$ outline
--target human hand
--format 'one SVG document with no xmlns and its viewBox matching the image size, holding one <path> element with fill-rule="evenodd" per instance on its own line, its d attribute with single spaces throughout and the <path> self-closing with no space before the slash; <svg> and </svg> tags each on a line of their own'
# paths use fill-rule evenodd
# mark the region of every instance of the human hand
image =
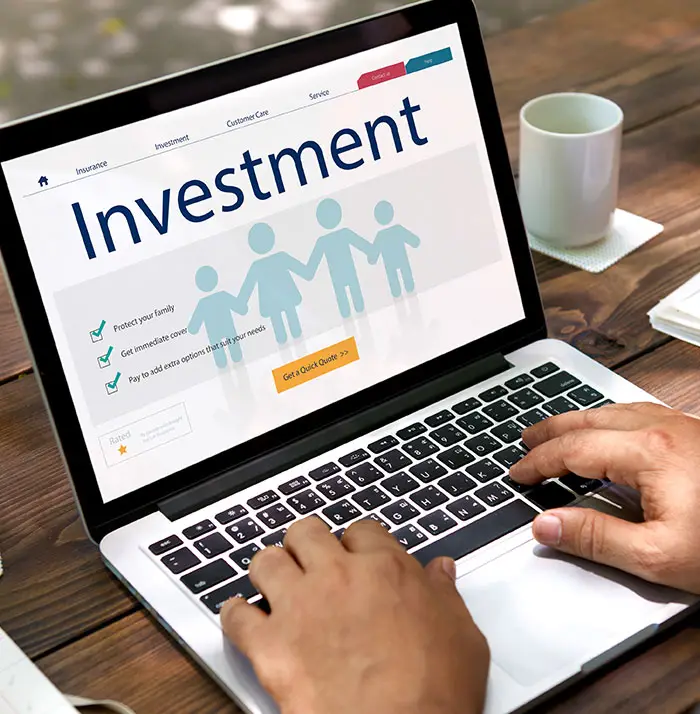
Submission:
<svg viewBox="0 0 700 714">
<path fill-rule="evenodd" d="M 476 714 L 483 709 L 490 650 L 455 588 L 455 563 L 447 558 L 435 560 L 424 569 L 377 523 L 365 520 L 349 527 L 340 543 L 320 519 L 313 517 L 292 525 L 287 534 L 284 549 L 269 548 L 258 553 L 250 565 L 250 578 L 271 604 L 270 616 L 242 600 L 230 600 L 221 611 L 223 631 L 250 660 L 261 682 L 281 708 L 282 714 L 389 714 Z"/>
<path fill-rule="evenodd" d="M 532 451 L 510 470 L 512 478 L 520 483 L 533 484 L 571 472 L 585 478 L 608 478 L 613 482 L 636 488 L 640 493 L 646 522 L 635 524 L 586 508 L 558 509 L 539 516 L 534 522 L 533 533 L 539 542 L 565 552 L 626 571 L 647 580 L 700 594 L 700 461 L 700 419 L 654 404 L 609 405 L 599 409 L 574 412 L 551 418 L 525 431 L 522 439 Z"/>
</svg>

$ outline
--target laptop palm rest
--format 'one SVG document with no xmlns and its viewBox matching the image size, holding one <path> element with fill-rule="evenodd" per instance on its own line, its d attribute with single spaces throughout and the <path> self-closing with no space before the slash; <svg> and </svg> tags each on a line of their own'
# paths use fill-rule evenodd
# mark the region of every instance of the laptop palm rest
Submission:
<svg viewBox="0 0 700 714">
<path fill-rule="evenodd" d="M 686 603 L 688 596 L 674 590 L 653 585 L 615 570 L 561 554 L 531 540 L 458 579 L 458 588 L 474 617 L 489 641 L 494 662 L 520 685 L 529 688 L 544 680 L 550 680 L 557 672 L 576 671 L 586 663 L 662 619 L 660 615 L 668 603 Z M 590 498 L 580 505 L 608 511 L 609 507 Z M 637 520 L 632 512 L 625 512 L 629 520 Z"/>
</svg>

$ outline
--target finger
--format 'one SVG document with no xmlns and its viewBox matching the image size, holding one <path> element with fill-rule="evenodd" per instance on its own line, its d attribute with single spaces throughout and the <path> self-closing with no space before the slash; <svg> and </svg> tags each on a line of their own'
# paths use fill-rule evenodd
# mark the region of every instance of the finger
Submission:
<svg viewBox="0 0 700 714">
<path fill-rule="evenodd" d="M 303 570 L 308 570 L 314 567 L 323 567 L 330 561 L 341 556 L 344 551 L 338 540 L 331 532 L 328 525 L 315 515 L 295 523 L 289 528 L 285 537 L 284 544 L 286 550 L 288 550 Z"/>
<path fill-rule="evenodd" d="M 425 570 L 431 582 L 441 587 L 449 586 L 451 589 L 456 590 L 455 586 L 456 582 L 456 564 L 453 559 L 446 557 L 439 557 L 430 562 L 425 568 Z"/>
<path fill-rule="evenodd" d="M 268 547 L 255 554 L 249 568 L 249 576 L 252 583 L 256 588 L 268 601 L 272 607 L 283 598 L 290 588 L 297 584 L 303 575 L 301 568 L 289 552 L 282 548 L 276 547 Z"/>
<path fill-rule="evenodd" d="M 261 640 L 260 633 L 267 621 L 268 616 L 257 607 L 248 603 L 242 598 L 233 598 L 224 604 L 221 610 L 221 624 L 224 632 L 229 639 L 244 655 L 249 657 L 253 649 Z"/>
<path fill-rule="evenodd" d="M 347 551 L 355 553 L 366 553 L 382 551 L 395 551 L 405 553 L 404 549 L 394 537 L 390 535 L 379 523 L 373 520 L 362 520 L 354 523 L 343 533 L 342 544 Z"/>
<path fill-rule="evenodd" d="M 582 430 L 569 432 L 542 444 L 531 451 L 519 462 L 511 468 L 511 477 L 519 483 L 531 484 L 572 473 L 582 477 L 600 479 L 606 477 L 615 482 L 636 487 L 639 473 L 654 466 L 653 460 L 645 447 L 644 432 L 619 432 L 604 430 Z"/>
<path fill-rule="evenodd" d="M 611 566 L 649 580 L 654 578 L 650 568 L 654 551 L 660 550 L 652 546 L 651 531 L 648 523 L 635 524 L 586 508 L 569 508 L 544 513 L 536 518 L 533 525 L 533 536 L 541 543 L 566 553 L 582 557 L 593 562 Z"/>
<path fill-rule="evenodd" d="M 529 448 L 533 449 L 542 444 L 570 431 L 586 429 L 600 429 L 626 431 L 631 431 L 648 427 L 660 421 L 658 413 L 653 414 L 646 410 L 635 409 L 630 405 L 609 405 L 601 408 L 570 412 L 549 418 L 525 430 L 522 435 L 523 440 Z"/>
</svg>

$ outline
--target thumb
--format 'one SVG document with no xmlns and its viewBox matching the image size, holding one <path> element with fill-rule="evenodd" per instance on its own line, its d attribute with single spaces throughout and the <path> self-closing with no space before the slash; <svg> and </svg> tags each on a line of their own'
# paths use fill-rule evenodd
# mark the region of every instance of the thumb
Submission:
<svg viewBox="0 0 700 714">
<path fill-rule="evenodd" d="M 456 565 L 453 559 L 446 557 L 439 557 L 430 562 L 426 567 L 425 570 L 431 582 L 442 587 L 446 585 L 455 590 L 456 576 Z"/>
<path fill-rule="evenodd" d="M 648 533 L 646 524 L 636 524 L 586 508 L 570 508 L 546 512 L 535 519 L 533 526 L 533 535 L 537 541 L 565 553 L 581 557 L 587 560 L 616 568 L 646 579 L 652 578 L 647 565 L 649 560 Z"/>
</svg>

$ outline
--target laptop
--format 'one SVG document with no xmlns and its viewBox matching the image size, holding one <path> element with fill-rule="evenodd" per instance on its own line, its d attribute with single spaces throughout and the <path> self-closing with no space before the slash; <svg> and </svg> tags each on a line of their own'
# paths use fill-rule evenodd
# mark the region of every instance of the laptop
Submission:
<svg viewBox="0 0 700 714">
<path fill-rule="evenodd" d="M 653 398 L 566 344 L 549 339 L 475 10 L 470 3 L 431 0 L 10 125 L 0 130 L 0 197 L 5 227 L 0 237 L 3 262 L 87 531 L 109 567 L 202 667 L 249 713 L 277 712 L 245 659 L 223 638 L 218 610 L 232 595 L 262 602 L 247 574 L 252 557 L 263 547 L 280 546 L 291 523 L 315 513 L 339 536 L 354 521 L 373 518 L 423 564 L 443 553 L 458 560 L 458 588 L 490 642 L 493 655 L 487 706 L 489 714 L 526 709 L 669 625 L 696 603 L 692 597 L 555 554 L 535 544 L 530 523 L 541 510 L 575 503 L 638 519 L 635 500 L 608 482 L 568 477 L 527 490 L 510 481 L 507 470 L 525 454 L 521 431 L 553 414 Z"/>
</svg>

